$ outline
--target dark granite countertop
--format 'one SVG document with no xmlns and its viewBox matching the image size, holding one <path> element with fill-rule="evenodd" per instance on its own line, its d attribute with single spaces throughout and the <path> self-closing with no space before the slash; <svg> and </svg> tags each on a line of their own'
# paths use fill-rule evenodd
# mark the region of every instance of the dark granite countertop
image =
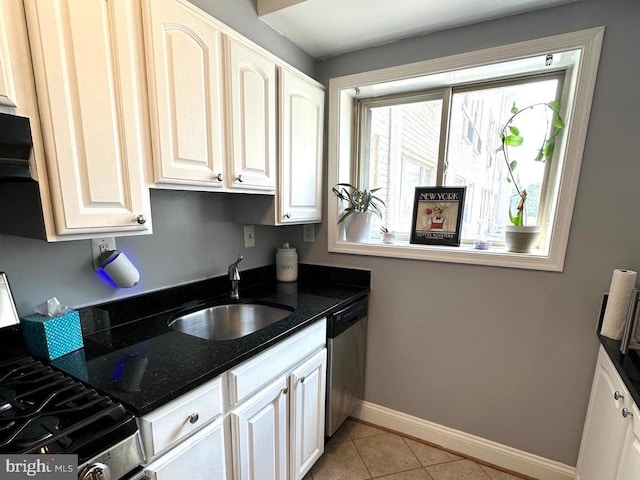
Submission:
<svg viewBox="0 0 640 480">
<path fill-rule="evenodd" d="M 240 290 L 240 301 L 256 300 L 288 306 L 294 309 L 290 316 L 263 329 L 238 339 L 221 341 L 206 340 L 175 331 L 168 327 L 168 321 L 185 309 L 228 302 L 229 280 L 223 276 L 117 301 L 80 309 L 84 343 L 83 348 L 52 361 L 53 365 L 121 402 L 136 415 L 144 415 L 222 373 L 295 332 L 369 292 L 370 272 L 300 264 L 298 282 L 285 283 L 275 282 L 275 269 L 271 266 L 242 272 L 243 278 Z"/>
</svg>

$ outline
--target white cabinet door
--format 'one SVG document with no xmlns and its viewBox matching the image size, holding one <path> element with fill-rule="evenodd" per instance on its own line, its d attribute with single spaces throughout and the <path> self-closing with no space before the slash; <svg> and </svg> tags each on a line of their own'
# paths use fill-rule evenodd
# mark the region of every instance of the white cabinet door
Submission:
<svg viewBox="0 0 640 480">
<path fill-rule="evenodd" d="M 144 164 L 150 157 L 146 90 L 144 86 L 144 61 L 139 1 L 122 2 L 96 0 L 25 0 L 26 13 L 45 148 L 56 230 L 59 235 L 84 233 L 150 231 L 149 191 L 146 187 Z"/>
<path fill-rule="evenodd" d="M 236 480 L 285 480 L 287 476 L 287 452 L 288 448 L 287 433 L 287 420 L 288 398 L 287 377 L 281 377 L 255 395 L 249 400 L 231 412 L 233 453 L 234 474 Z"/>
<path fill-rule="evenodd" d="M 224 433 L 224 423 L 221 419 L 204 428 L 146 467 L 144 471 L 146 480 L 174 480 L 178 479 L 199 480 L 222 480 L 231 479 L 227 460 L 228 448 L 225 444 Z"/>
<path fill-rule="evenodd" d="M 16 23 L 16 15 L 22 15 L 21 2 L 16 0 L 4 0 L 0 4 L 0 106 L 11 107 L 17 107 L 17 100 L 15 82 L 14 61 L 11 56 L 12 50 L 12 31 L 11 33 L 12 24 Z"/>
<path fill-rule="evenodd" d="M 301 480 L 324 452 L 325 400 L 327 350 L 322 349 L 293 371 L 290 378 L 291 386 L 291 403 L 290 412 L 291 444 L 290 448 L 291 464 L 291 480 Z"/>
<path fill-rule="evenodd" d="M 616 474 L 628 421 L 622 415 L 622 409 L 629 395 L 614 367 L 603 348 L 601 346 L 596 367 L 578 461 L 577 470 L 577 480 L 613 480 Z"/>
<path fill-rule="evenodd" d="M 230 153 L 231 161 L 231 177 L 228 184 L 230 188 L 242 190 L 275 190 L 276 182 L 276 66 L 273 60 L 264 56 L 259 52 L 234 39 L 226 37 L 229 98 L 231 103 L 229 114 L 231 125 L 232 149 Z"/>
<path fill-rule="evenodd" d="M 324 91 L 316 85 L 283 68 L 280 71 L 280 146 L 279 223 L 321 222 L 323 121 L 324 103 Z"/>
<path fill-rule="evenodd" d="M 223 188 L 224 163 L 222 80 L 221 33 L 212 19 L 189 3 L 181 0 L 143 0 L 144 29 L 148 55 L 148 77 L 154 150 L 154 180 L 159 183 L 194 185 Z"/>
<path fill-rule="evenodd" d="M 638 480 L 640 477 L 640 409 L 635 405 L 629 408 L 631 415 L 627 414 L 626 418 L 628 423 L 627 432 L 624 442 L 623 450 L 616 478 L 616 480 Z"/>
</svg>

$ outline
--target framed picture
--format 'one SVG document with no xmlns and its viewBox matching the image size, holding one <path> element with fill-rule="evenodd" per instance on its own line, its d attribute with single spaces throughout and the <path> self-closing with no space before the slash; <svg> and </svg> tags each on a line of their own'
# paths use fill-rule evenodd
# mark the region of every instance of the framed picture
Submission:
<svg viewBox="0 0 640 480">
<path fill-rule="evenodd" d="M 466 187 L 415 187 L 415 192 L 410 243 L 419 244 L 460 246 L 460 233 Z"/>
</svg>

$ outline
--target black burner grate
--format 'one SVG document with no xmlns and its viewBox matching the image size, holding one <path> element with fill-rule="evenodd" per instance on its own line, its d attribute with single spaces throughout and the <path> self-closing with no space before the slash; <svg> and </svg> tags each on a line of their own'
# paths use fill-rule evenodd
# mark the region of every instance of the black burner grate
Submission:
<svg viewBox="0 0 640 480">
<path fill-rule="evenodd" d="M 81 383 L 29 357 L 21 357 L 0 363 L 0 453 L 78 453 L 81 461 L 109 448 L 115 440 L 121 439 L 136 432 L 135 420 L 122 406 Z"/>
</svg>

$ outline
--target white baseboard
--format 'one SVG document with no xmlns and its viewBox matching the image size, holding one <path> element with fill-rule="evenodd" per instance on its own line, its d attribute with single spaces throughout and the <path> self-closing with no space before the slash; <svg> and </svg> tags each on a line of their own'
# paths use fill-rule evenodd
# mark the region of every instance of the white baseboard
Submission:
<svg viewBox="0 0 640 480">
<path fill-rule="evenodd" d="M 540 480 L 574 480 L 576 476 L 575 468 L 567 465 L 469 434 L 440 425 L 409 415 L 367 402 L 363 402 L 352 417 L 376 425 L 440 446 L 444 448 L 508 470 Z"/>
</svg>

